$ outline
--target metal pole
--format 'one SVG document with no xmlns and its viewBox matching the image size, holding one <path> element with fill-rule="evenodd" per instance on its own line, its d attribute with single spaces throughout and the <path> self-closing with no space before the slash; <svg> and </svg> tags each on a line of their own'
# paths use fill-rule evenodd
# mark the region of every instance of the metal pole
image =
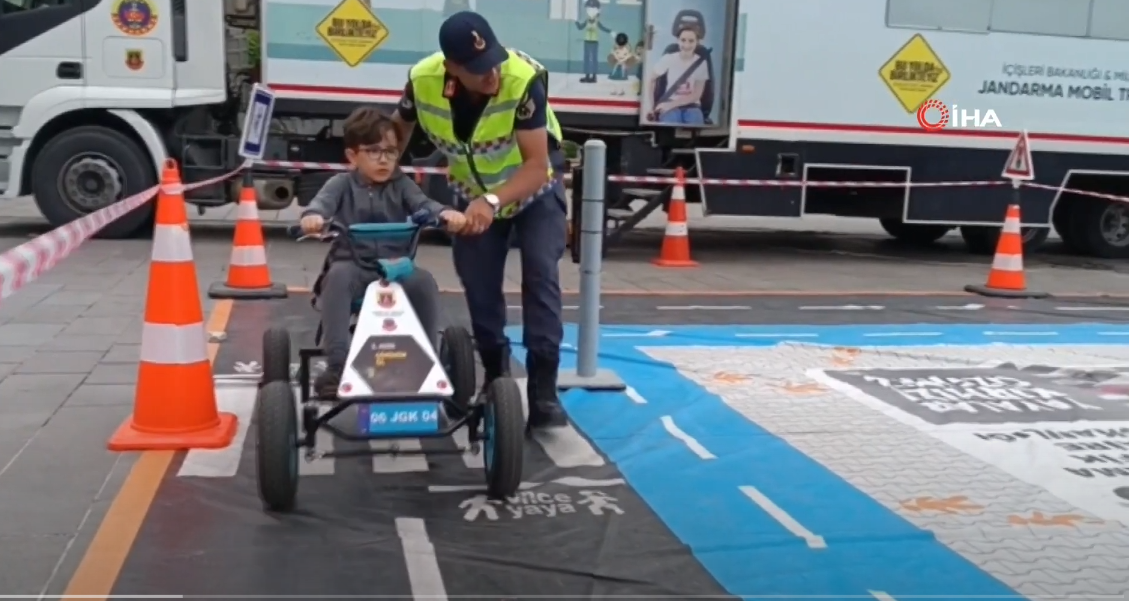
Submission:
<svg viewBox="0 0 1129 601">
<path fill-rule="evenodd" d="M 581 225 L 579 238 L 580 246 L 580 291 L 577 375 L 584 379 L 596 376 L 600 328 L 600 277 L 602 269 L 602 246 L 604 234 L 604 214 L 607 146 L 602 140 L 589 140 L 583 146 L 583 185 Z"/>
</svg>

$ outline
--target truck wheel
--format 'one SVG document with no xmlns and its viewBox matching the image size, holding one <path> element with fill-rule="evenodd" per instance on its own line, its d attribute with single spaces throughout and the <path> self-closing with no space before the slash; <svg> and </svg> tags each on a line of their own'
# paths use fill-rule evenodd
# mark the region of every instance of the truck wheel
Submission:
<svg viewBox="0 0 1129 601">
<path fill-rule="evenodd" d="M 970 253 L 980 255 L 993 255 L 996 250 L 1001 228 L 992 226 L 961 226 L 960 232 Z M 1035 251 L 1044 243 L 1049 235 L 1050 228 L 1042 227 L 1026 227 L 1021 229 L 1024 253 L 1027 254 Z"/>
<path fill-rule="evenodd" d="M 952 228 L 948 226 L 927 224 L 906 224 L 901 219 L 891 218 L 881 218 L 879 222 L 883 229 L 897 240 L 908 244 L 925 246 L 935 242 L 947 234 Z"/>
<path fill-rule="evenodd" d="M 1092 198 L 1076 199 L 1072 207 L 1073 211 L 1071 233 L 1078 247 L 1082 251 L 1100 258 L 1118 259 L 1129 258 L 1129 204 Z"/>
<path fill-rule="evenodd" d="M 156 185 L 157 179 L 150 155 L 129 137 L 111 129 L 98 126 L 85 126 L 63 132 L 47 142 L 33 162 L 31 174 L 32 189 L 37 206 L 52 226 L 58 227 Z M 148 223 L 155 210 L 151 202 L 109 224 L 100 231 L 98 236 L 113 239 L 131 237 Z"/>
</svg>

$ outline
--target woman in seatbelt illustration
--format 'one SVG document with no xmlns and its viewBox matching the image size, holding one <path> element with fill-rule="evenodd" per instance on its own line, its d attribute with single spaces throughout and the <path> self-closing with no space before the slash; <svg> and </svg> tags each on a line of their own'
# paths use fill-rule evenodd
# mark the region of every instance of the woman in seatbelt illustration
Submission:
<svg viewBox="0 0 1129 601">
<path fill-rule="evenodd" d="M 675 22 L 675 31 L 677 35 L 677 51 L 666 53 L 659 58 L 651 71 L 649 84 L 650 96 L 655 103 L 650 116 L 651 120 L 666 124 L 703 125 L 707 122 L 702 106 L 702 98 L 708 85 L 712 85 L 708 64 L 708 50 L 701 48 L 704 25 L 699 17 L 694 19 L 684 12 L 678 15 Z"/>
</svg>

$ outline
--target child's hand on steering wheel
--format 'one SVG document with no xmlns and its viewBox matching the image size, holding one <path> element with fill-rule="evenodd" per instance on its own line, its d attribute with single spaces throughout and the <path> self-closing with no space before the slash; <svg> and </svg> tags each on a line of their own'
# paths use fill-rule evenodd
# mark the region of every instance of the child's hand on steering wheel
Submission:
<svg viewBox="0 0 1129 601">
<path fill-rule="evenodd" d="M 444 227 L 447 232 L 453 234 L 458 234 L 466 227 L 467 219 L 463 213 L 453 210 L 444 210 L 439 216 L 444 223 Z"/>
</svg>

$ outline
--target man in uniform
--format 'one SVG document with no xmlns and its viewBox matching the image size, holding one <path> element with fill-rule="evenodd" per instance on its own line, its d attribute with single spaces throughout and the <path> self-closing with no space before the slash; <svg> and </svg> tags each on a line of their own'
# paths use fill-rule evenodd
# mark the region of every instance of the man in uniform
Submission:
<svg viewBox="0 0 1129 601">
<path fill-rule="evenodd" d="M 404 145 L 416 125 L 447 158 L 448 180 L 458 206 L 465 209 L 468 224 L 453 243 L 454 261 L 471 314 L 472 327 L 488 382 L 509 372 L 509 341 L 504 332 L 507 308 L 503 292 L 504 268 L 512 232 L 516 234 L 522 262 L 523 344 L 527 350 L 529 421 L 531 427 L 553 427 L 567 424 L 557 393 L 557 378 L 563 329 L 561 317 L 562 304 L 558 264 L 564 252 L 566 236 L 565 192 L 561 178 L 564 164 L 561 127 L 547 101 L 547 70 L 527 55 L 501 46 L 487 21 L 475 12 L 458 12 L 444 21 L 439 33 L 441 51 L 415 64 L 394 118 L 400 128 Z"/>
</svg>

